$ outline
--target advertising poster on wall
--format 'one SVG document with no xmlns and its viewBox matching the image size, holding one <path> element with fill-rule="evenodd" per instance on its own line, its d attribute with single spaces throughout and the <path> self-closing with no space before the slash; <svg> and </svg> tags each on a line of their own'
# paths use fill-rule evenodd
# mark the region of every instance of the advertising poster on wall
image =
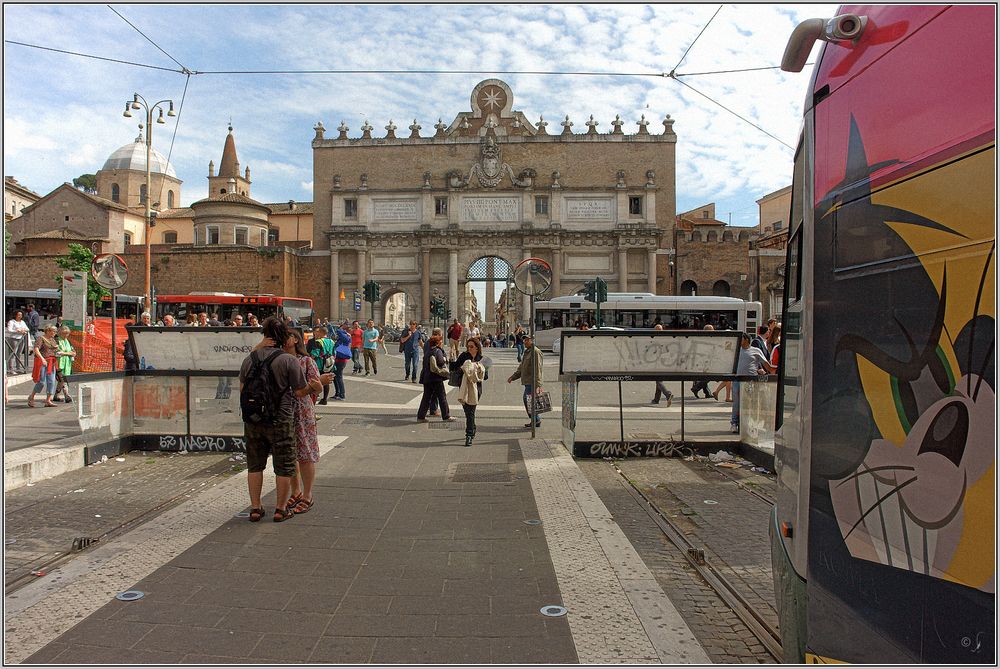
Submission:
<svg viewBox="0 0 1000 669">
<path fill-rule="evenodd" d="M 85 324 L 87 301 L 87 273 L 79 271 L 64 271 L 62 282 L 62 322 L 73 330 L 82 330 Z"/>
</svg>

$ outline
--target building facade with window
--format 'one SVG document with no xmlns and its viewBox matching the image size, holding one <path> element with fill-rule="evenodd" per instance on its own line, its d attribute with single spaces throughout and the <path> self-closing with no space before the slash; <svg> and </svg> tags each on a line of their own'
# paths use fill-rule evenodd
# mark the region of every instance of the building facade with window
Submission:
<svg viewBox="0 0 1000 669">
<path fill-rule="evenodd" d="M 666 270 L 666 256 L 656 254 L 663 242 L 671 240 L 675 210 L 675 135 L 669 115 L 653 130 L 645 117 L 627 122 L 617 117 L 601 133 L 593 116 L 576 130 L 568 116 L 551 129 L 543 118 L 534 123 L 513 107 L 513 92 L 504 81 L 488 78 L 472 90 L 470 110 L 459 112 L 449 125 L 440 121 L 425 133 L 415 120 L 405 133 L 390 121 L 378 138 L 367 121 L 356 138 L 342 122 L 335 137 L 326 138 L 324 125 L 317 124 L 312 145 L 314 161 L 313 254 L 329 252 L 329 282 L 315 282 L 323 294 L 309 295 L 317 305 L 329 304 L 329 314 L 338 314 L 337 297 L 342 289 L 351 292 L 373 278 L 382 284 L 380 314 L 393 294 L 406 293 L 408 318 L 429 319 L 430 296 L 442 295 L 453 314 L 467 313 L 467 278 L 470 265 L 483 256 L 496 255 L 514 266 L 527 257 L 540 257 L 552 266 L 554 278 L 549 295 L 572 294 L 588 279 L 602 275 L 615 290 L 672 293 Z M 494 309 L 480 309 L 484 319 L 492 320 Z M 526 305 L 519 304 L 519 320 L 526 320 Z M 625 125 L 638 128 L 627 134 Z"/>
</svg>

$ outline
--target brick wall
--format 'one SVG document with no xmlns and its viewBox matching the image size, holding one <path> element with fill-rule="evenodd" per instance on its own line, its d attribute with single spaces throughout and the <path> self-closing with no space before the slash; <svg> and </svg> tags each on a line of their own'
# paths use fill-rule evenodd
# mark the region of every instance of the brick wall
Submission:
<svg viewBox="0 0 1000 669">
<path fill-rule="evenodd" d="M 713 285 L 720 280 L 728 282 L 730 286 L 730 296 L 745 299 L 749 296 L 754 280 L 750 273 L 749 258 L 749 229 L 739 231 L 739 239 L 735 239 L 734 231 L 728 229 L 710 232 L 708 240 L 704 241 L 699 233 L 677 233 L 676 278 L 677 293 L 681 292 L 681 286 L 686 280 L 694 281 L 697 285 L 697 294 L 709 296 L 713 294 Z M 722 234 L 722 241 L 718 240 L 718 234 Z"/>
</svg>

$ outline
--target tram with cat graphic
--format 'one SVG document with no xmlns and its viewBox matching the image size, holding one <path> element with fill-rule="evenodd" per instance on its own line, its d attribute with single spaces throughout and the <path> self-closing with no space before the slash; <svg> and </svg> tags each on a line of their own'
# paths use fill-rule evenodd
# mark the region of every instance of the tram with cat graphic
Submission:
<svg viewBox="0 0 1000 669">
<path fill-rule="evenodd" d="M 777 501 L 771 521 L 772 559 L 785 662 L 993 664 L 996 660 L 995 133 L 996 6 L 986 5 L 842 6 L 834 19 L 809 19 L 794 30 L 781 68 L 800 72 L 816 40 L 824 40 L 805 99 L 802 133 L 794 158 L 792 203 L 786 263 L 775 451 Z"/>
</svg>

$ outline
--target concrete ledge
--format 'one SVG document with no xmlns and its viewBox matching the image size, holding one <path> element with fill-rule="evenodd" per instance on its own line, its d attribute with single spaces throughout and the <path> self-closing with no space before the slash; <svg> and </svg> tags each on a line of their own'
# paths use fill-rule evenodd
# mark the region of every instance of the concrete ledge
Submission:
<svg viewBox="0 0 1000 669">
<path fill-rule="evenodd" d="M 24 448 L 4 453 L 4 492 L 84 467 L 85 463 L 85 446 L 81 443 L 76 444 L 49 444 Z"/>
</svg>

